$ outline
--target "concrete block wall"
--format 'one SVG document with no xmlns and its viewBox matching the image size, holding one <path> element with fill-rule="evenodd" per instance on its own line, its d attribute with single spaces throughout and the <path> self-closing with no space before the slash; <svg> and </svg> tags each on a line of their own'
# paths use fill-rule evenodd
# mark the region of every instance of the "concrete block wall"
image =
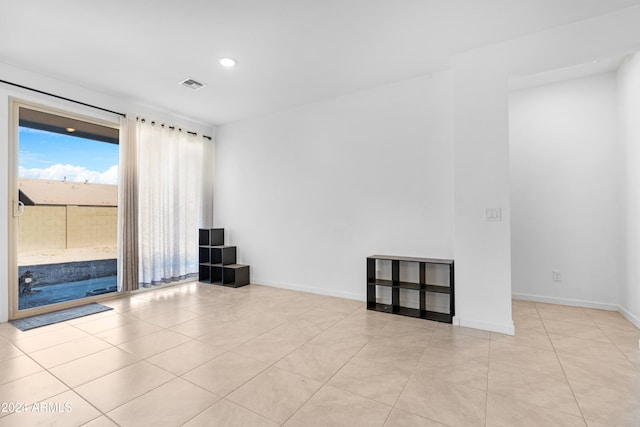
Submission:
<svg viewBox="0 0 640 427">
<path fill-rule="evenodd" d="M 18 235 L 18 251 L 22 252 L 46 249 L 62 249 L 66 248 L 66 229 L 67 225 L 66 206 L 25 206 L 24 214 L 19 218 Z"/>
<path fill-rule="evenodd" d="M 65 249 L 104 246 L 115 246 L 117 237 L 117 207 L 58 206 L 26 206 L 24 214 L 19 218 L 18 241 L 18 251 L 22 252 L 53 249 Z"/>
<path fill-rule="evenodd" d="M 67 248 L 75 248 L 116 245 L 117 221 L 117 207 L 97 207 L 67 206 Z"/>
</svg>

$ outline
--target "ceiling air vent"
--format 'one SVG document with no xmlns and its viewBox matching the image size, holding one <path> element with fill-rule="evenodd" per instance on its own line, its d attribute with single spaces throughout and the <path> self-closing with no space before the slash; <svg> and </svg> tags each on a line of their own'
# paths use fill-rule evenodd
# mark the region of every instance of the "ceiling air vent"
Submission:
<svg viewBox="0 0 640 427">
<path fill-rule="evenodd" d="M 190 78 L 188 78 L 178 83 L 181 85 L 188 88 L 195 90 L 199 89 L 205 86 L 204 84 Z"/>
</svg>

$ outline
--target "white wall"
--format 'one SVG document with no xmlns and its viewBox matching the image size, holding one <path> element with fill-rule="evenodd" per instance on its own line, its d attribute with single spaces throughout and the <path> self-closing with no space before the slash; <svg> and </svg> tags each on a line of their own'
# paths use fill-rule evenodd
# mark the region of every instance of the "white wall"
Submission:
<svg viewBox="0 0 640 427">
<path fill-rule="evenodd" d="M 514 332 L 511 317 L 511 276 L 509 166 L 508 121 L 508 81 L 511 76 L 533 74 L 609 57 L 635 50 L 640 42 L 640 7 L 632 7 L 619 12 L 545 31 L 458 55 L 452 61 L 454 74 L 453 87 L 454 95 L 455 241 L 457 308 L 460 324 L 497 331 Z M 484 207 L 503 207 L 503 221 L 499 223 L 483 222 Z"/>
<path fill-rule="evenodd" d="M 0 84 L 0 171 L 5 172 L 0 175 L 0 199 L 4 204 L 5 208 L 0 210 L 0 266 L 0 322 L 8 320 L 9 307 L 8 294 L 9 284 L 8 279 L 11 266 L 8 264 L 9 252 L 14 249 L 9 247 L 8 227 L 11 209 L 8 180 L 9 156 L 9 103 L 11 97 L 51 107 L 64 109 L 74 113 L 113 119 L 118 119 L 115 116 L 42 95 L 3 84 Z M 0 63 L 0 73 L 1 79 L 73 99 L 104 108 L 129 114 L 133 116 L 140 115 L 145 116 L 158 120 L 164 120 L 197 132 L 211 135 L 214 130 L 211 126 L 173 115 L 136 102 L 123 96 L 111 95 L 95 92 L 79 86 L 4 64 Z M 214 157 L 213 149 L 210 155 Z M 213 201 L 208 201 L 210 207 Z"/>
<path fill-rule="evenodd" d="M 453 195 L 451 109 L 451 83 L 449 74 L 441 73 L 394 84 L 254 119 L 223 126 L 218 129 L 214 221 L 217 226 L 226 228 L 227 243 L 237 245 L 239 262 L 251 264 L 252 282 L 364 300 L 366 293 L 366 256 L 374 254 L 384 254 L 448 258 L 453 257 Z"/>
<path fill-rule="evenodd" d="M 507 333 L 514 332 L 511 316 L 511 260 L 508 107 L 508 79 L 515 74 L 530 74 L 587 62 L 634 50 L 640 42 L 640 6 L 453 56 L 451 63 L 451 98 L 444 94 L 432 98 L 436 115 L 451 108 L 453 123 L 453 222 L 444 230 L 434 230 L 429 242 L 442 242 L 432 247 L 419 246 L 410 229 L 417 225 L 418 234 L 425 236 L 435 222 L 446 222 L 442 212 L 405 219 L 395 230 L 389 230 L 388 220 L 402 211 L 387 207 L 368 209 L 373 201 L 389 200 L 390 187 L 413 171 L 392 157 L 386 160 L 388 180 L 375 189 L 366 185 L 373 167 L 387 157 L 400 138 L 388 137 L 403 129 L 419 129 L 419 118 L 409 109 L 402 114 L 394 109 L 385 107 L 385 95 L 392 86 L 223 127 L 220 131 L 216 201 L 214 222 L 229 229 L 231 243 L 239 245 L 239 255 L 252 265 L 254 281 L 360 298 L 364 296 L 364 256 L 373 251 L 394 253 L 452 251 L 456 264 L 456 319 L 461 325 Z M 397 196 L 397 204 L 413 206 L 416 186 Z M 501 208 L 503 221 L 489 222 L 484 220 L 485 208 Z M 356 105 L 360 96 L 364 101 L 358 111 L 344 110 L 347 105 Z M 322 181 L 317 179 L 318 173 L 335 170 Z M 452 243 L 445 241 L 451 227 L 455 230 Z M 381 133 L 371 131 L 378 121 Z M 337 187 L 337 191 L 327 191 L 326 185 Z M 382 233 L 371 233 L 371 227 L 381 229 Z M 367 146 L 376 154 L 364 154 Z M 427 186 L 427 194 L 437 190 Z M 304 156 L 310 150 L 311 161 Z"/>
<path fill-rule="evenodd" d="M 621 222 L 622 204 L 621 184 L 622 156 L 617 134 L 617 80 L 615 72 L 512 92 L 509 101 L 511 192 L 512 292 L 516 298 L 617 310 L 622 280 Z M 562 272 L 562 282 L 553 282 L 552 270 Z"/>
<path fill-rule="evenodd" d="M 454 243 L 456 270 L 456 313 L 458 324 L 464 326 L 510 334 L 514 333 L 511 311 L 509 179 L 507 120 L 505 95 L 507 78 L 500 62 L 485 61 L 481 51 L 461 56 L 454 63 L 454 128 L 455 236 Z M 501 221 L 485 221 L 486 208 L 501 210 Z"/>
<path fill-rule="evenodd" d="M 624 230 L 624 277 L 621 298 L 621 308 L 626 317 L 640 327 L 640 180 L 640 54 L 636 54 L 625 61 L 619 70 L 619 82 L 620 136 L 623 147 L 625 161 L 624 168 Z"/>
</svg>

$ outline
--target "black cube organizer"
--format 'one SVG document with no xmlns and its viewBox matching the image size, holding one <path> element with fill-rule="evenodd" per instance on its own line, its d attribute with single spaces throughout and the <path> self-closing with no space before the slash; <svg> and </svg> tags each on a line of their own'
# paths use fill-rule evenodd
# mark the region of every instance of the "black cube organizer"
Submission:
<svg viewBox="0 0 640 427">
<path fill-rule="evenodd" d="M 367 256 L 367 309 L 448 323 L 452 323 L 455 312 L 454 285 L 454 260 L 380 255 Z M 426 265 L 443 265 L 448 266 L 448 285 L 430 284 L 426 282 Z M 426 297 L 428 293 L 449 294 L 449 309 L 448 313 L 426 310 Z M 400 262 L 419 264 L 419 282 L 402 281 L 400 275 Z M 413 292 L 418 292 L 419 308 L 404 307 L 400 305 L 400 288 Z M 391 280 L 379 279 L 376 274 L 376 262 L 391 262 Z M 377 286 L 391 288 L 391 304 L 378 303 L 376 292 Z"/>
<path fill-rule="evenodd" d="M 236 247 L 224 245 L 224 229 L 218 228 L 213 229 L 199 229 L 199 280 L 200 282 L 226 286 L 236 288 L 250 284 L 250 266 L 236 263 Z"/>
</svg>

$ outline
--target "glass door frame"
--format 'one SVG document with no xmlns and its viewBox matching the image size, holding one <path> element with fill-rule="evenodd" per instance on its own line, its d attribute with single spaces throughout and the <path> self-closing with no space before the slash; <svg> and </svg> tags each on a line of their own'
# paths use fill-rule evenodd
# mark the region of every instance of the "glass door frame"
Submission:
<svg viewBox="0 0 640 427">
<path fill-rule="evenodd" d="M 9 244 L 8 253 L 8 283 L 9 319 L 11 320 L 78 306 L 119 296 L 119 292 L 87 297 L 20 310 L 18 306 L 19 302 L 18 281 L 18 227 L 19 217 L 18 213 L 19 205 L 18 171 L 19 151 L 19 109 L 22 107 L 109 127 L 122 131 L 119 121 L 100 118 L 90 115 L 85 112 L 80 113 L 72 112 L 72 108 L 64 109 L 23 100 L 15 97 L 9 97 L 9 136 L 8 181 L 9 185 L 8 240 Z M 120 231 L 118 226 L 117 244 L 120 248 Z M 120 252 L 118 248 L 116 257 L 120 259 Z M 120 216 L 118 206 L 118 218 Z M 121 275 L 120 270 L 116 274 Z"/>
</svg>

